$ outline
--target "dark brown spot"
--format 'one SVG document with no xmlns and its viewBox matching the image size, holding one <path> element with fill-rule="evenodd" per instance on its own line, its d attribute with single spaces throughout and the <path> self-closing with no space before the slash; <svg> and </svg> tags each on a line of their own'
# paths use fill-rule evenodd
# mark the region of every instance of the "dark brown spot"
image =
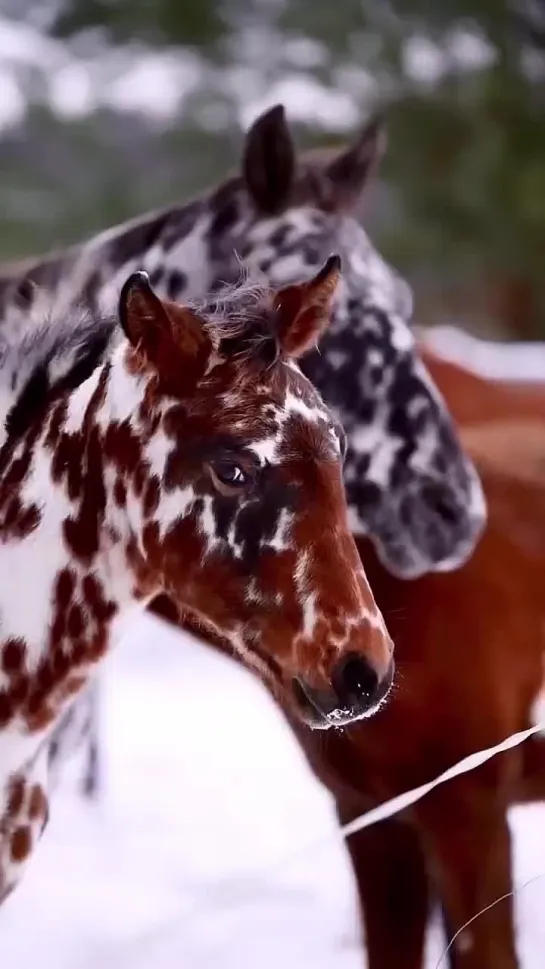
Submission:
<svg viewBox="0 0 545 969">
<path fill-rule="evenodd" d="M 81 496 L 83 485 L 83 473 L 82 450 L 83 444 L 80 433 L 72 434 L 61 432 L 54 451 L 51 465 L 53 481 L 60 484 L 65 482 L 70 500 L 74 501 Z"/>
<path fill-rule="evenodd" d="M 141 458 L 141 443 L 128 422 L 112 422 L 106 430 L 104 438 L 104 456 L 107 461 L 111 461 L 122 474 L 132 474 Z"/>
<path fill-rule="evenodd" d="M 61 400 L 54 405 L 50 414 L 49 423 L 45 439 L 45 446 L 50 449 L 54 449 L 59 441 L 62 426 L 66 419 L 68 411 L 68 400 Z"/>
<path fill-rule="evenodd" d="M 57 610 L 64 610 L 68 608 L 74 594 L 76 577 L 75 572 L 68 568 L 64 568 L 59 574 L 57 578 L 55 592 L 55 605 Z"/>
<path fill-rule="evenodd" d="M 76 558 L 86 563 L 91 562 L 98 552 L 100 542 L 99 537 L 106 510 L 106 495 L 103 474 L 103 459 L 102 446 L 98 430 L 95 426 L 88 433 L 85 461 L 86 466 L 85 485 L 78 512 L 64 522 L 64 536 L 67 546 Z M 81 460 L 74 451 L 70 461 Z"/>
<path fill-rule="evenodd" d="M 91 615 L 100 623 L 104 623 L 111 619 L 116 611 L 115 603 L 106 599 L 104 595 L 104 590 L 94 574 L 88 574 L 83 579 L 82 586 L 84 598 L 89 608 Z"/>
<path fill-rule="evenodd" d="M 74 639 L 82 635 L 85 626 L 83 612 L 80 606 L 75 603 L 71 608 L 68 616 L 67 629 L 67 633 L 70 638 Z"/>
<path fill-rule="evenodd" d="M 179 609 L 172 599 L 165 594 L 161 594 L 154 599 L 149 608 L 153 613 L 166 621 L 175 625 L 180 622 L 180 613 Z"/>
<path fill-rule="evenodd" d="M 114 485 L 114 500 L 117 506 L 121 508 L 125 507 L 127 499 L 127 489 L 125 483 L 122 478 L 117 478 Z"/>
<path fill-rule="evenodd" d="M 23 779 L 19 777 L 10 782 L 6 811 L 8 818 L 12 818 L 18 815 L 23 805 L 25 790 L 25 783 Z"/>
<path fill-rule="evenodd" d="M 45 818 L 47 814 L 47 799 L 40 784 L 35 784 L 31 789 L 29 804 L 29 818 L 32 820 L 36 820 Z"/>
<path fill-rule="evenodd" d="M 135 469 L 133 477 L 133 485 L 136 496 L 141 498 L 147 479 L 149 469 L 145 462 L 140 461 Z"/>
<path fill-rule="evenodd" d="M 33 718 L 39 711 L 44 701 L 44 695 L 46 694 L 47 690 L 43 688 L 42 684 L 38 684 L 34 683 L 26 704 L 26 712 Z"/>
<path fill-rule="evenodd" d="M 22 510 L 14 529 L 15 536 L 21 539 L 26 537 L 34 531 L 40 523 L 42 515 L 37 505 L 32 504 Z"/>
<path fill-rule="evenodd" d="M 18 638 L 10 638 L 5 643 L 1 650 L 1 661 L 4 672 L 9 675 L 20 673 L 23 667 L 26 648 L 25 640 Z"/>
<path fill-rule="evenodd" d="M 68 671 L 71 665 L 71 656 L 61 648 L 57 648 L 54 652 L 51 660 L 53 672 L 56 678 L 62 678 Z M 43 688 L 39 693 L 44 693 Z M 41 700 L 43 697 L 39 696 Z"/>
<path fill-rule="evenodd" d="M 39 688 L 44 694 L 52 688 L 56 680 L 56 673 L 53 664 L 53 654 L 43 661 L 35 675 L 35 680 Z"/>
<path fill-rule="evenodd" d="M 30 853 L 32 845 L 31 829 L 27 826 L 20 826 L 12 834 L 10 843 L 12 860 L 17 863 L 21 863 L 27 858 Z"/>
<path fill-rule="evenodd" d="M 73 643 L 72 650 L 72 656 L 75 667 L 76 666 L 82 663 L 86 657 L 87 651 L 87 645 L 86 641 L 83 637 L 78 639 Z"/>
<path fill-rule="evenodd" d="M 0 727 L 6 726 L 10 721 L 14 714 L 14 705 L 12 695 L 4 690 L 0 691 Z"/>
<path fill-rule="evenodd" d="M 32 532 L 37 526 L 41 519 L 41 514 L 36 504 L 24 505 L 18 495 L 7 496 L 6 488 L 2 488 L 2 514 L 0 524 L 2 534 L 5 539 L 22 539 Z"/>
<path fill-rule="evenodd" d="M 96 602 L 102 598 L 102 592 L 100 584 L 95 576 L 91 572 L 83 577 L 82 586 L 83 595 L 86 603 L 90 608 L 91 613 L 94 617 L 96 613 L 95 607 Z"/>
<path fill-rule="evenodd" d="M 160 493 L 160 483 L 159 478 L 155 475 L 154 475 L 148 479 L 145 489 L 143 499 L 143 508 L 145 517 L 149 517 L 155 513 L 159 505 Z"/>
<path fill-rule="evenodd" d="M 50 637 L 50 641 L 53 643 L 57 643 L 63 640 L 66 628 L 67 612 L 58 610 L 55 615 L 51 626 Z"/>
<path fill-rule="evenodd" d="M 15 678 L 11 686 L 10 693 L 15 713 L 15 709 L 23 703 L 28 695 L 30 687 L 30 679 L 28 675 L 19 674 Z"/>
</svg>

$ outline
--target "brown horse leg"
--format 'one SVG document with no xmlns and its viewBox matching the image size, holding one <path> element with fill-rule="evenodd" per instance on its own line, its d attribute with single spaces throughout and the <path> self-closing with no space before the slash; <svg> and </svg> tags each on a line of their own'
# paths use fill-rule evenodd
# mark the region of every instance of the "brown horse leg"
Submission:
<svg viewBox="0 0 545 969">
<path fill-rule="evenodd" d="M 359 896 L 361 902 L 369 964 L 370 969 L 422 969 L 429 906 L 428 883 L 423 854 L 417 833 L 406 824 L 395 820 L 388 820 L 349 837 L 347 843 L 354 868 Z M 346 801 L 337 799 L 338 816 L 344 824 L 364 811 L 365 806 L 352 803 L 349 808 Z"/>
<path fill-rule="evenodd" d="M 520 749 L 522 761 L 521 766 L 521 775 L 516 784 L 514 801 L 520 804 L 545 801 L 545 736 L 535 735 L 522 744 Z"/>
<path fill-rule="evenodd" d="M 515 949 L 512 896 L 510 834 L 507 822 L 506 806 L 496 792 L 487 785 L 478 786 L 477 777 L 469 775 L 450 782 L 425 797 L 414 810 L 433 873 L 434 880 L 444 908 L 446 923 L 453 935 L 482 910 L 504 895 L 508 896 L 476 919 L 460 933 L 453 945 L 453 963 L 457 969 L 517 969 L 518 965 Z"/>
</svg>

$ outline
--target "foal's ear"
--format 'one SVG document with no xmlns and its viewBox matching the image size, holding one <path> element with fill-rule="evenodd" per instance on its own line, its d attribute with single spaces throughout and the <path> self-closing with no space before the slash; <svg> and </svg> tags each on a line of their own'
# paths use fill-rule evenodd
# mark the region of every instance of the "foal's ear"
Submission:
<svg viewBox="0 0 545 969">
<path fill-rule="evenodd" d="M 168 369 L 170 363 L 179 363 L 180 356 L 196 359 L 210 343 L 198 316 L 189 309 L 168 301 L 163 302 L 151 288 L 148 275 L 141 271 L 130 275 L 122 287 L 119 302 L 118 315 L 124 332 L 131 345 L 155 365 L 161 365 Z"/>
<path fill-rule="evenodd" d="M 328 164 L 325 173 L 332 187 L 334 197 L 339 207 L 352 206 L 357 202 L 370 178 L 377 168 L 386 148 L 386 131 L 383 117 L 376 115 L 366 126 L 354 142 Z"/>
<path fill-rule="evenodd" d="M 306 283 L 289 286 L 275 293 L 274 304 L 277 315 L 277 336 L 282 353 L 286 356 L 297 358 L 316 345 L 329 322 L 332 299 L 341 276 L 341 261 L 339 255 L 332 255 L 315 277 Z"/>
<path fill-rule="evenodd" d="M 258 117 L 247 133 L 243 155 L 242 170 L 248 191 L 259 211 L 268 214 L 273 214 L 282 210 L 287 205 L 294 179 L 296 163 L 295 147 L 286 121 L 284 107 L 278 104 Z"/>
</svg>

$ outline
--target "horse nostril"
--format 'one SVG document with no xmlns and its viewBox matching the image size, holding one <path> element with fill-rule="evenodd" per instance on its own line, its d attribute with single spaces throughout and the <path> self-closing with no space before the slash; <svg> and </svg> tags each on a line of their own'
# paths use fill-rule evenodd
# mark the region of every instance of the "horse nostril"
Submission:
<svg viewBox="0 0 545 969">
<path fill-rule="evenodd" d="M 457 524 L 460 514 L 460 510 L 458 505 L 453 496 L 447 495 L 442 488 L 432 485 L 428 485 L 423 491 L 425 498 L 429 505 L 443 521 L 447 525 Z"/>
<path fill-rule="evenodd" d="M 371 703 L 378 692 L 380 683 L 378 673 L 364 657 L 358 655 L 350 654 L 339 661 L 333 673 L 332 680 L 341 702 L 347 706 L 366 704 Z"/>
<path fill-rule="evenodd" d="M 451 502 L 444 499 L 437 503 L 436 509 L 440 517 L 448 524 L 454 524 L 457 522 L 459 515 L 459 509 Z"/>
</svg>

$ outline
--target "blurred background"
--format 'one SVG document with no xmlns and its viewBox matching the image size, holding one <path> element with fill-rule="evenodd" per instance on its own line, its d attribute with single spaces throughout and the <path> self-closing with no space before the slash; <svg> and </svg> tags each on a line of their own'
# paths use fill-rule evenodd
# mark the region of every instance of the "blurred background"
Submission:
<svg viewBox="0 0 545 969">
<path fill-rule="evenodd" d="M 488 339 L 508 341 L 508 359 L 489 346 L 481 365 L 499 375 L 545 375 L 543 357 L 519 343 L 545 338 L 545 0 L 0 0 L 0 260 L 46 252 L 158 206 L 184 200 L 223 177 L 240 158 L 243 131 L 260 111 L 282 101 L 301 145 L 343 143 L 376 108 L 387 111 L 390 147 L 362 217 L 378 249 L 412 282 L 419 324 L 451 324 Z M 293 969 L 363 969 L 353 874 L 337 835 L 337 821 L 332 799 L 316 782 L 271 698 L 243 668 L 147 618 L 112 659 L 102 710 L 104 785 L 97 805 L 81 800 L 76 784 L 56 799 L 51 825 L 20 888 L 1 915 L 1 936 L 6 969 L 34 969 L 38 952 L 42 969 L 217 969 Z M 518 809 L 514 864 L 516 886 L 538 879 L 514 900 L 523 969 L 543 969 L 545 873 L 544 808 Z M 430 938 L 427 966 L 435 969 L 445 945 L 438 928 Z M 460 355 L 476 364 L 484 346 L 471 343 Z M 301 851 L 314 838 L 325 846 Z"/>
<path fill-rule="evenodd" d="M 222 176 L 239 155 L 242 129 L 265 107 L 282 100 L 303 144 L 333 144 L 350 135 L 375 107 L 387 109 L 390 146 L 365 218 L 382 253 L 409 277 L 416 290 L 419 322 L 455 323 L 481 335 L 525 340 L 545 337 L 545 290 L 542 279 L 545 250 L 545 2 L 539 0 L 137 0 L 0 0 L 0 259 L 32 254 L 79 239 L 137 213 L 193 194 Z"/>
</svg>

